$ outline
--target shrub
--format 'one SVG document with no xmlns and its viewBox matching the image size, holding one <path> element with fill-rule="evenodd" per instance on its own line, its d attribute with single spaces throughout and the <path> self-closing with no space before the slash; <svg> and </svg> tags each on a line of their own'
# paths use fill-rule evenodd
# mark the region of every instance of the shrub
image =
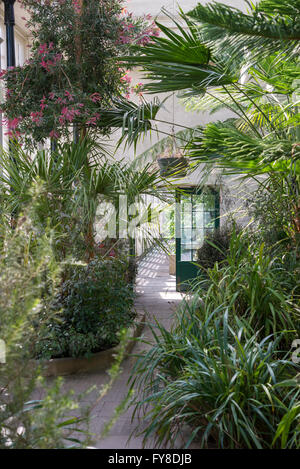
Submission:
<svg viewBox="0 0 300 469">
<path fill-rule="evenodd" d="M 158 324 L 158 333 L 153 329 L 154 345 L 139 358 L 132 376 L 132 386 L 136 386 L 140 393 L 135 403 L 137 412 L 143 408 L 147 410 L 147 425 L 142 430 L 145 440 L 151 435 L 156 439 L 155 445 L 162 446 L 169 442 L 174 442 L 185 423 L 192 427 L 191 436 L 186 447 L 197 437 L 202 447 L 218 446 L 220 448 L 270 448 L 280 443 L 274 438 L 282 418 L 295 407 L 300 394 L 300 386 L 295 376 L 300 367 L 285 359 L 277 350 L 277 341 L 270 337 L 260 341 L 257 336 L 237 320 L 233 326 L 228 325 L 228 311 L 217 310 L 203 321 L 197 313 L 197 307 L 186 304 L 177 315 L 177 324 L 170 333 Z M 298 422 L 294 419 L 287 430 L 288 438 L 291 447 L 295 447 L 293 436 Z"/>
<path fill-rule="evenodd" d="M 6 355 L 5 363 L 0 363 L 0 449 L 40 449 L 63 448 L 71 445 L 85 447 L 90 441 L 87 431 L 88 417 L 87 409 L 79 410 L 79 400 L 62 391 L 61 380 L 57 380 L 51 384 L 43 382 L 40 371 L 31 359 L 33 344 L 38 340 L 39 330 L 42 325 L 41 313 L 43 300 L 50 299 L 55 292 L 59 271 L 53 255 L 51 231 L 39 237 L 27 214 L 19 220 L 15 230 L 11 229 L 2 215 L 0 226 L 1 249 L 0 262 L 0 337 L 5 343 Z M 32 394 L 38 386 L 44 397 L 37 401 L 32 401 Z M 80 422 L 81 442 L 75 438 L 76 429 Z M 72 412 L 76 409 L 77 417 L 72 417 Z"/>
<path fill-rule="evenodd" d="M 47 321 L 39 342 L 35 348 L 35 354 L 39 357 L 45 358 L 56 357 L 71 357 L 88 356 L 92 353 L 100 351 L 118 344 L 118 334 L 124 327 L 128 327 L 134 321 L 133 301 L 134 295 L 132 285 L 127 281 L 128 263 L 120 259 L 113 258 L 107 259 L 97 258 L 88 264 L 73 264 L 66 267 L 64 276 L 68 278 L 62 284 L 59 292 L 50 306 L 52 310 L 57 311 L 56 320 Z M 45 309 L 45 317 L 49 311 Z"/>
<path fill-rule="evenodd" d="M 285 330 L 293 331 L 292 334 L 298 336 L 300 330 L 299 321 L 299 298 L 296 291 L 297 279 L 297 271 L 286 271 L 285 257 L 276 257 L 262 244 L 257 246 L 251 239 L 246 232 L 233 233 L 230 240 L 230 244 L 225 263 L 221 265 L 217 263 L 206 271 L 206 279 L 200 278 L 194 282 L 194 292 L 204 300 L 206 315 L 224 304 L 230 312 L 230 318 L 237 316 L 244 319 L 254 331 L 259 332 L 261 338 L 273 333 L 277 334 Z M 284 336 L 285 341 L 289 342 L 292 337 Z"/>
<path fill-rule="evenodd" d="M 198 249 L 197 256 L 197 261 L 201 267 L 205 269 L 212 268 L 216 262 L 220 263 L 225 260 L 230 247 L 230 241 L 232 232 L 235 231 L 237 234 L 240 230 L 236 227 L 226 225 L 215 230 L 205 238 L 203 245 Z"/>
</svg>

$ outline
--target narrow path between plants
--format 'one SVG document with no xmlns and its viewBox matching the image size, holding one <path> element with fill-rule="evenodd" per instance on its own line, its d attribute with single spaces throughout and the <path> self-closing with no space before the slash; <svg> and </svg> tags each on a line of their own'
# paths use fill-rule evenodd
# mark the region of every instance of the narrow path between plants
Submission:
<svg viewBox="0 0 300 469">
<path fill-rule="evenodd" d="M 182 295 L 176 291 L 175 277 L 169 275 L 169 268 L 168 257 L 162 252 L 156 249 L 140 262 L 138 271 L 136 308 L 138 312 L 146 311 L 148 322 L 155 318 L 167 328 L 171 325 L 174 310 L 182 299 Z M 122 363 L 122 372 L 111 389 L 101 402 L 95 407 L 92 413 L 91 430 L 96 436 L 100 435 L 104 424 L 113 416 L 115 408 L 120 404 L 127 394 L 128 390 L 127 382 L 130 375 L 135 358 L 130 356 Z M 110 449 L 122 448 L 137 449 L 142 448 L 142 437 L 128 439 L 138 422 L 137 418 L 131 420 L 133 409 L 131 408 L 120 416 L 107 437 L 95 443 L 95 448 Z M 75 393 L 79 393 L 94 385 L 98 388 L 107 381 L 107 375 L 103 372 L 97 373 L 76 375 L 65 378 L 65 388 L 74 389 Z M 131 354 L 135 354 L 145 348 L 145 344 L 137 343 Z M 146 325 L 143 332 L 143 337 L 150 337 L 151 333 Z M 94 402 L 96 391 L 91 393 L 85 400 Z M 146 448 L 153 448 L 151 441 L 148 441 Z"/>
</svg>

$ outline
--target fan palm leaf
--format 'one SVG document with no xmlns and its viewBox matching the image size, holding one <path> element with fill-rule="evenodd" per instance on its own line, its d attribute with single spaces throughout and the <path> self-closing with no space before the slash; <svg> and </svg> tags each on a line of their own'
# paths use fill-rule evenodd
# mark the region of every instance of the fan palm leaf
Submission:
<svg viewBox="0 0 300 469">
<path fill-rule="evenodd" d="M 145 73 L 145 78 L 151 82 L 145 84 L 145 90 L 151 93 L 155 93 L 168 92 L 180 90 L 193 90 L 195 93 L 202 94 L 208 86 L 216 86 L 230 83 L 236 78 L 228 75 L 219 67 L 210 60 L 210 52 L 208 48 L 199 41 L 199 36 L 192 22 L 185 17 L 186 27 L 185 27 L 172 18 L 173 22 L 179 33 L 174 32 L 174 29 L 161 24 L 157 21 L 156 23 L 163 33 L 164 37 L 153 38 L 153 42 L 143 47 L 142 55 L 135 57 L 129 57 L 121 58 L 122 61 L 133 66 L 142 65 Z"/>
<path fill-rule="evenodd" d="M 249 13 L 243 13 L 239 9 L 220 3 L 213 2 L 206 5 L 198 4 L 193 10 L 188 13 L 189 17 L 201 24 L 201 36 L 208 47 L 216 54 L 226 50 L 227 55 L 233 58 L 250 53 L 254 57 L 265 57 L 279 51 L 291 57 L 298 57 L 300 44 L 300 31 L 299 27 L 300 13 L 300 0 L 264 0 L 256 5 L 247 1 Z"/>
<path fill-rule="evenodd" d="M 156 98 L 151 102 L 144 101 L 139 104 L 123 99 L 115 99 L 113 103 L 113 107 L 102 112 L 101 117 L 101 125 L 104 127 L 108 127 L 122 130 L 122 135 L 118 143 L 119 147 L 123 142 L 126 145 L 132 145 L 136 146 L 140 137 L 153 129 L 153 123 L 152 121 L 156 116 L 163 103 Z"/>
</svg>

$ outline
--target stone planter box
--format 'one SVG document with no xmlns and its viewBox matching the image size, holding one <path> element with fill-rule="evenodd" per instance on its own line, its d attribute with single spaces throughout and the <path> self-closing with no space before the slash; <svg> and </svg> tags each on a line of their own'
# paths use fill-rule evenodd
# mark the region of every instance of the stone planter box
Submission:
<svg viewBox="0 0 300 469">
<path fill-rule="evenodd" d="M 113 364 L 115 355 L 119 352 L 120 346 L 118 345 L 110 349 L 93 354 L 91 357 L 87 358 L 84 357 L 80 358 L 60 358 L 42 362 L 43 370 L 43 374 L 45 377 L 69 375 L 79 373 L 87 373 L 99 371 L 104 371 L 110 368 Z M 126 345 L 125 357 L 129 355 L 135 344 L 134 339 L 140 336 L 144 327 L 145 319 L 145 314 L 143 313 L 138 315 L 136 323 L 129 330 L 129 340 L 127 346 Z"/>
</svg>

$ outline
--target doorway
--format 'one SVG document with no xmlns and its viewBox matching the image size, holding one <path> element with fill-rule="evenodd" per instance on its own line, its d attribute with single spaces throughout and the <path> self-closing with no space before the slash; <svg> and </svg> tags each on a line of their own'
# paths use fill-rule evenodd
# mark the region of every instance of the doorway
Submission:
<svg viewBox="0 0 300 469">
<path fill-rule="evenodd" d="M 198 272 L 197 259 L 197 250 L 201 247 L 206 236 L 219 227 L 220 208 L 219 193 L 216 189 L 209 187 L 203 189 L 199 189 L 195 187 L 183 188 L 176 189 L 176 285 L 177 291 L 186 291 L 189 287 L 189 281 L 196 277 Z"/>
</svg>

